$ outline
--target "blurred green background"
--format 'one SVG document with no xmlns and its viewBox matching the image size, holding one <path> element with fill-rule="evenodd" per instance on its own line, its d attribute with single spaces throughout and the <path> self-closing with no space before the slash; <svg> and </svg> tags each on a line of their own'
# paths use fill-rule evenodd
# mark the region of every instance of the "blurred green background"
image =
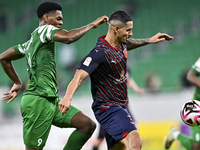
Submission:
<svg viewBox="0 0 200 150">
<path fill-rule="evenodd" d="M 129 52 L 128 64 L 131 70 L 131 74 L 140 86 L 146 88 L 146 80 L 148 75 L 154 73 L 160 76 L 162 82 L 160 90 L 164 92 L 169 91 L 180 90 L 181 75 L 194 63 L 199 56 L 199 33 L 200 17 L 199 2 L 195 0 L 187 1 L 189 0 L 169 0 L 165 1 L 153 0 L 149 1 L 141 0 L 67 0 L 59 0 L 58 3 L 62 4 L 63 8 L 64 23 L 62 28 L 69 30 L 83 26 L 103 15 L 109 16 L 114 10 L 122 9 L 128 12 L 133 18 L 134 25 L 132 38 L 148 38 L 159 32 L 165 32 L 175 37 L 173 41 L 160 43 L 139 48 L 133 51 Z M 1 22 L 0 43 L 1 47 L 0 52 L 4 51 L 10 47 L 24 42 L 28 40 L 32 31 L 38 26 L 38 21 L 36 15 L 36 9 L 41 0 L 25 0 L 17 0 L 19 1 L 9 0 L 9 1 L 0 1 L 0 12 Z M 106 34 L 107 30 L 107 25 L 103 25 L 98 28 L 90 31 L 80 40 L 72 44 L 75 52 L 71 55 L 74 59 L 72 61 L 73 65 L 64 66 L 58 57 L 57 58 L 58 63 L 57 67 L 59 80 L 60 88 L 65 88 L 71 79 L 78 62 L 94 47 L 99 36 Z M 17 72 L 25 84 L 28 79 L 25 62 L 23 59 L 14 62 Z M 11 81 L 6 76 L 1 67 L 0 69 L 0 85 L 10 85 Z M 57 47 L 58 56 L 59 56 L 59 50 L 63 45 L 58 42 Z M 84 89 L 88 92 L 88 88 L 82 88 Z"/>
</svg>

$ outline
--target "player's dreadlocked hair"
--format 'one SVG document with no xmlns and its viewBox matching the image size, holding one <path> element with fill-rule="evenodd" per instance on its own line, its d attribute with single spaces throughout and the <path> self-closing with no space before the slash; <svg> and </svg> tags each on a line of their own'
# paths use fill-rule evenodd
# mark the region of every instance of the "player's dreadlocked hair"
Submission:
<svg viewBox="0 0 200 150">
<path fill-rule="evenodd" d="M 37 15 L 39 19 L 43 17 L 42 16 L 46 13 L 53 11 L 59 10 L 62 11 L 62 6 L 61 6 L 58 4 L 54 2 L 44 2 L 40 4 L 37 9 Z"/>
<path fill-rule="evenodd" d="M 110 15 L 109 20 L 109 22 L 115 21 L 119 21 L 123 24 L 125 25 L 128 21 L 132 21 L 132 18 L 129 14 L 122 10 L 118 10 L 114 12 Z"/>
</svg>

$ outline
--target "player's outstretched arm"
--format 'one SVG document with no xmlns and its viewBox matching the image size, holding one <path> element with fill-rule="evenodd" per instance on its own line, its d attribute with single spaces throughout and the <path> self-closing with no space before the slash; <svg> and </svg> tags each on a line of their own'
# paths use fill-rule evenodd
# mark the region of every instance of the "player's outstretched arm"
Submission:
<svg viewBox="0 0 200 150">
<path fill-rule="evenodd" d="M 17 97 L 19 93 L 22 86 L 22 83 L 16 72 L 12 63 L 12 59 L 13 60 L 19 59 L 15 52 L 13 47 L 12 47 L 0 55 L 0 62 L 5 72 L 8 76 L 14 83 L 14 84 L 10 91 L 6 93 L 4 93 L 5 96 L 1 99 L 5 100 L 9 100 L 8 99 L 10 100 L 6 103 L 10 103 L 13 99 Z"/>
<path fill-rule="evenodd" d="M 131 39 L 131 38 L 127 40 L 127 49 L 130 50 L 140 47 L 145 45 L 155 43 L 153 44 L 161 42 L 165 40 L 167 40 L 168 41 L 173 39 L 173 37 L 168 35 L 169 34 L 164 33 L 160 33 L 160 32 L 150 38 L 144 39 Z"/>
<path fill-rule="evenodd" d="M 60 110 L 62 115 L 63 115 L 69 110 L 71 103 L 72 98 L 75 92 L 84 80 L 86 78 L 90 75 L 85 71 L 81 69 L 80 69 L 78 70 L 77 70 L 74 76 L 74 77 L 69 84 L 65 95 L 63 99 L 59 102 L 59 110 Z"/>
<path fill-rule="evenodd" d="M 58 30 L 54 35 L 54 40 L 60 42 L 68 44 L 72 43 L 76 41 L 82 37 L 84 35 L 91 29 L 93 28 L 97 28 L 100 25 L 104 23 L 107 23 L 108 22 L 108 18 L 107 16 L 103 16 L 101 17 L 96 19 L 96 20 L 89 24 L 80 28 L 70 30 L 70 31 L 65 30 L 61 29 L 63 30 Z"/>
</svg>

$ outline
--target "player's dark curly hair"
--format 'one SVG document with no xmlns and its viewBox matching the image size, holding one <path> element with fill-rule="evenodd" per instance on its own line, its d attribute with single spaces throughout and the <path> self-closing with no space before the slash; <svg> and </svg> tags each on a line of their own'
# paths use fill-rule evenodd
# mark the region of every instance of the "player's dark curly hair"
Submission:
<svg viewBox="0 0 200 150">
<path fill-rule="evenodd" d="M 37 15 L 39 19 L 43 17 L 42 16 L 46 13 L 53 11 L 59 10 L 62 11 L 62 6 L 54 2 L 44 2 L 40 4 L 37 9 Z"/>
<path fill-rule="evenodd" d="M 132 18 L 129 14 L 122 10 L 118 10 L 114 12 L 110 15 L 109 20 L 109 22 L 113 20 L 118 20 L 122 22 L 124 24 L 125 24 L 129 21 L 132 21 Z"/>
</svg>

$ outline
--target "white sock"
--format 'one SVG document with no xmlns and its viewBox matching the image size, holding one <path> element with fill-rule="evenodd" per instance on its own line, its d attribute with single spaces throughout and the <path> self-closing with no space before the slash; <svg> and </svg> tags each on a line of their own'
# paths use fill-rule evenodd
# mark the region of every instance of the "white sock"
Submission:
<svg viewBox="0 0 200 150">
<path fill-rule="evenodd" d="M 173 138 L 176 139 L 177 139 L 177 138 L 180 133 L 180 131 L 174 131 L 172 134 Z"/>
</svg>

